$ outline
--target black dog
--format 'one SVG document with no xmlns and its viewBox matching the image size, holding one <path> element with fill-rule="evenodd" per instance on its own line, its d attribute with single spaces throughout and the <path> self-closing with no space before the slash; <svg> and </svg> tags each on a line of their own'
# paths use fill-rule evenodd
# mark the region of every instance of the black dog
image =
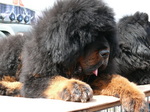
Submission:
<svg viewBox="0 0 150 112">
<path fill-rule="evenodd" d="M 145 97 L 144 93 L 139 90 L 135 84 L 131 83 L 125 78 L 114 73 L 114 69 L 113 58 L 117 55 L 118 51 L 118 44 L 116 36 L 116 24 L 114 20 L 114 15 L 111 9 L 105 5 L 102 1 L 96 0 L 67 0 L 63 1 L 58 1 L 52 9 L 43 12 L 43 17 L 33 26 L 33 30 L 28 34 L 22 37 L 20 36 L 16 37 L 9 37 L 6 39 L 0 41 L 0 58 L 3 59 L 0 65 L 1 80 L 0 82 L 1 90 L 1 94 L 8 95 L 16 95 L 21 88 L 21 96 L 26 97 L 36 98 L 40 97 L 53 99 L 57 99 L 71 101 L 87 102 L 92 98 L 93 94 L 104 95 L 119 96 L 122 104 L 127 111 L 135 111 L 133 112 L 145 111 L 145 103 L 144 99 Z M 13 45 L 14 41 L 18 41 L 18 45 Z M 3 43 L 7 40 L 6 44 Z"/>
<path fill-rule="evenodd" d="M 131 16 L 127 16 L 121 19 L 118 24 L 118 34 L 121 51 L 120 57 L 116 59 L 117 67 L 118 65 L 117 73 L 121 74 L 121 75 L 138 84 L 149 84 L 150 82 L 150 23 L 148 20 L 148 16 L 146 13 L 142 13 L 138 12 Z"/>
</svg>

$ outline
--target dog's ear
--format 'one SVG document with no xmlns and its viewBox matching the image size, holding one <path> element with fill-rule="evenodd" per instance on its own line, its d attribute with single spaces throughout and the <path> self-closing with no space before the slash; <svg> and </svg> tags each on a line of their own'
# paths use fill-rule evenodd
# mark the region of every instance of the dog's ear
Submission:
<svg viewBox="0 0 150 112">
<path fill-rule="evenodd" d="M 139 18 L 137 19 L 141 18 L 139 19 L 143 20 L 147 21 L 148 19 L 148 14 L 147 13 L 137 12 L 133 15 L 134 17 L 135 18 Z"/>
<path fill-rule="evenodd" d="M 145 21 L 149 21 L 147 20 L 149 19 L 148 14 L 144 13 L 141 13 L 141 20 Z"/>
<path fill-rule="evenodd" d="M 136 20 L 141 24 L 147 23 L 149 19 L 149 17 L 147 13 L 144 13 L 136 12 L 133 16 L 135 20 Z"/>
<path fill-rule="evenodd" d="M 76 55 L 78 54 L 76 54 L 79 48 L 77 43 L 74 39 L 73 41 L 74 38 L 71 38 L 71 36 L 67 31 L 67 25 L 66 27 L 63 23 L 63 25 L 58 25 L 60 26 L 56 29 L 54 29 L 49 38 L 49 41 L 47 43 L 47 48 L 48 50 L 50 55 L 51 55 L 53 63 L 62 63 L 68 61 L 68 64 L 70 60 L 71 61 L 75 60 L 77 56 Z M 71 34 L 74 35 L 76 34 Z"/>
<path fill-rule="evenodd" d="M 65 53 L 67 53 L 67 44 L 64 43 L 68 43 L 67 37 L 66 39 L 65 36 L 66 38 L 65 28 L 62 28 L 62 25 L 58 24 L 58 23 L 54 25 L 57 25 L 57 27 L 53 26 L 50 27 L 55 27 L 52 31 L 51 29 L 51 34 L 46 36 L 49 36 L 47 37 L 47 41 L 45 42 L 47 51 L 49 52 L 49 54 L 52 58 L 53 63 L 59 63 L 63 61 Z"/>
</svg>

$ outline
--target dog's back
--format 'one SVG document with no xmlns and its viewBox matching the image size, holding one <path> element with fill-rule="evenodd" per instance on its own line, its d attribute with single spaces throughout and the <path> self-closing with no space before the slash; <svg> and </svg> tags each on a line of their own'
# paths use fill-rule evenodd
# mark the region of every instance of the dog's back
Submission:
<svg viewBox="0 0 150 112">
<path fill-rule="evenodd" d="M 0 77 L 2 77 L 4 75 L 8 75 L 12 76 L 16 75 L 16 72 L 18 68 L 18 64 L 20 63 L 21 53 L 24 43 L 26 39 L 25 40 L 25 36 L 20 35 L 17 35 L 13 36 L 9 36 L 5 38 L 0 39 Z"/>
</svg>

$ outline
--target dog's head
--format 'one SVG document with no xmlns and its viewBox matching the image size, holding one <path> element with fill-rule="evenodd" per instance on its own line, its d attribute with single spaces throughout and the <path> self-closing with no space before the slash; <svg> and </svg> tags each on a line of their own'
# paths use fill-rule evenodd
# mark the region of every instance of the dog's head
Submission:
<svg viewBox="0 0 150 112">
<path fill-rule="evenodd" d="M 119 21 L 118 26 L 119 41 L 119 45 L 122 51 L 122 53 L 124 53 L 129 56 L 130 54 L 138 59 L 139 57 L 141 60 L 145 60 L 150 59 L 150 23 L 148 19 L 148 14 L 144 13 L 137 12 L 133 15 L 124 17 Z"/>
<path fill-rule="evenodd" d="M 118 58 L 116 58 L 116 64 L 118 64 L 118 66 L 117 73 L 125 75 L 125 74 L 127 75 L 131 73 L 140 69 L 145 69 L 147 70 L 150 65 L 148 62 L 149 62 L 150 58 L 150 23 L 148 19 L 148 15 L 146 13 L 136 12 L 134 15 L 126 16 L 121 19 L 120 20 L 118 23 L 118 29 L 119 45 L 121 50 L 120 57 Z"/>
<path fill-rule="evenodd" d="M 107 67 L 109 58 L 110 56 L 110 46 L 108 42 L 105 37 L 104 38 L 102 34 L 101 37 L 101 39 L 91 43 L 86 46 L 83 51 L 83 52 L 82 56 L 81 54 L 78 61 L 80 66 L 79 66 L 81 71 L 82 68 L 82 70 L 85 74 L 89 75 L 95 73 L 93 74 L 98 75 L 98 72 L 102 71 Z"/>
<path fill-rule="evenodd" d="M 102 1 L 96 0 L 64 0 L 66 1 L 61 1 L 57 2 L 51 10 L 51 12 L 45 11 L 43 15 L 45 19 L 43 19 L 37 24 L 42 24 L 37 26 L 42 26 L 45 25 L 45 28 L 46 32 L 43 32 L 39 33 L 38 37 L 43 34 L 47 39 L 46 44 L 46 49 L 51 52 L 49 52 L 49 53 L 52 58 L 52 63 L 59 64 L 57 65 L 61 64 L 64 68 L 69 68 L 72 72 L 70 73 L 75 73 L 77 71 L 74 69 L 78 69 L 79 73 L 90 74 L 95 73 L 95 75 L 99 67 L 100 71 L 104 70 L 107 66 L 109 62 L 117 53 L 117 49 L 116 28 L 116 24 L 114 19 L 114 15 L 111 9 L 105 5 Z M 46 23 L 47 20 L 47 25 Z M 39 29 L 41 28 L 36 28 Z M 41 31 L 36 31 L 39 32 Z"/>
</svg>

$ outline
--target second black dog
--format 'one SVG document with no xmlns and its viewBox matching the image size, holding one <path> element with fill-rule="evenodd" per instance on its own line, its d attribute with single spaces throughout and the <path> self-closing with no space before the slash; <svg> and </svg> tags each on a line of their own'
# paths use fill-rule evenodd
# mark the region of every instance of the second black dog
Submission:
<svg viewBox="0 0 150 112">
<path fill-rule="evenodd" d="M 123 17 L 119 22 L 118 25 L 118 31 L 119 43 L 121 50 L 121 52 L 120 57 L 115 60 L 118 67 L 117 69 L 117 73 L 121 75 L 138 84 L 146 84 L 150 83 L 150 23 L 148 20 L 148 15 L 145 13 L 136 12 L 134 15 L 130 16 Z"/>
</svg>

